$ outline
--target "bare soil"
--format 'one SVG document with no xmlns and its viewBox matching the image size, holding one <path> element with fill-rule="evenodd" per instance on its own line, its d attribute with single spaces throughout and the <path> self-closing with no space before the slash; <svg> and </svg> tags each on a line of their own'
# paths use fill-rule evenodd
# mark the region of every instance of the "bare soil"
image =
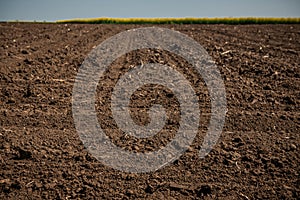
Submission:
<svg viewBox="0 0 300 200">
<path fill-rule="evenodd" d="M 225 125 L 218 143 L 206 158 L 198 159 L 198 152 L 207 129 L 210 113 L 210 104 L 209 95 L 201 77 L 197 76 L 187 62 L 175 55 L 159 50 L 143 50 L 132 52 L 115 61 L 99 83 L 96 105 L 99 122 L 104 129 L 111 130 L 107 134 L 113 142 L 127 150 L 141 152 L 156 150 L 168 143 L 176 133 L 178 127 L 179 111 L 178 101 L 167 88 L 146 86 L 132 96 L 132 117 L 138 124 L 146 124 L 149 119 L 147 112 L 153 103 L 159 103 L 167 108 L 168 123 L 163 131 L 149 139 L 137 139 L 133 137 L 126 137 L 117 128 L 110 111 L 109 104 L 112 89 L 119 77 L 135 65 L 148 62 L 167 64 L 177 69 L 192 83 L 198 96 L 201 110 L 201 123 L 198 134 L 190 149 L 182 155 L 180 159 L 155 172 L 139 174 L 121 172 L 104 165 L 93 157 L 83 145 L 75 128 L 72 113 L 72 89 L 78 70 L 85 58 L 92 49 L 106 39 L 122 31 L 143 26 L 139 25 L 104 25 L 9 23 L 0 23 L 0 187 L 0 199 L 246 199 L 300 199 L 300 193 L 300 151 L 300 25 L 160 25 L 163 27 L 173 29 L 188 35 L 202 45 L 219 67 L 226 87 L 228 108 Z"/>
</svg>

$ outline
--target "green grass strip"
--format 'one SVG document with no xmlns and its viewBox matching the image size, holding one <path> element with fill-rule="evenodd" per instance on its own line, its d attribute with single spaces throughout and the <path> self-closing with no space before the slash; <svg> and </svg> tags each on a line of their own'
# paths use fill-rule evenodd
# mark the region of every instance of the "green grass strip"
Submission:
<svg viewBox="0 0 300 200">
<path fill-rule="evenodd" d="M 108 18 L 104 17 L 102 18 L 96 18 L 78 19 L 60 20 L 55 23 L 66 23 L 97 24 L 300 24 L 300 18 L 257 18 L 253 17 L 233 18 Z"/>
</svg>

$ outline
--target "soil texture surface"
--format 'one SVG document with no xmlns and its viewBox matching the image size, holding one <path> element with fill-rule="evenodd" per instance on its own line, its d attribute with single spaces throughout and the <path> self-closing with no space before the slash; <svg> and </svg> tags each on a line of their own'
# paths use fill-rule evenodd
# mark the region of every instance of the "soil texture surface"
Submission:
<svg viewBox="0 0 300 200">
<path fill-rule="evenodd" d="M 205 158 L 199 159 L 198 153 L 206 133 L 210 117 L 210 95 L 204 82 L 187 61 L 172 53 L 157 49 L 144 49 L 131 52 L 115 60 L 101 78 L 97 87 L 95 106 L 99 123 L 113 143 L 127 151 L 144 153 L 157 150 L 166 145 L 174 138 L 178 129 L 180 117 L 180 106 L 177 98 L 168 88 L 157 85 L 146 85 L 135 92 L 131 97 L 130 112 L 132 118 L 138 125 L 146 125 L 149 121 L 149 110 L 152 105 L 159 104 L 165 108 L 168 120 L 164 128 L 157 134 L 149 138 L 136 138 L 122 132 L 114 121 L 110 107 L 111 96 L 114 86 L 120 77 L 135 66 L 147 63 L 158 63 L 171 66 L 183 75 L 190 82 L 199 98 L 200 124 L 198 133 L 191 146 L 179 159 L 156 171 L 142 174 L 121 172 L 105 165 L 93 157 L 85 147 L 76 130 L 72 113 L 72 90 L 79 68 L 90 51 L 102 42 L 120 32 L 146 26 L 140 25 L 92 25 L 70 24 L 0 23 L 0 199 L 246 199 L 300 199 L 300 66 L 300 25 L 158 25 L 162 27 L 172 29 L 187 35 L 203 46 L 219 68 L 226 88 L 227 110 L 224 128 L 217 144 Z"/>
</svg>

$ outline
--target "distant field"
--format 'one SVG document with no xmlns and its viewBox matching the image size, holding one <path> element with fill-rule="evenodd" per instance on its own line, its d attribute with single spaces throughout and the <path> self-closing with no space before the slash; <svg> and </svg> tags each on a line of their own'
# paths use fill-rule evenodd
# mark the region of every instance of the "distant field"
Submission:
<svg viewBox="0 0 300 200">
<path fill-rule="evenodd" d="M 300 24 L 300 18 L 252 18 L 254 17 L 248 18 L 107 18 L 96 18 L 80 19 L 58 20 L 57 23 L 80 23 L 101 24 Z"/>
</svg>

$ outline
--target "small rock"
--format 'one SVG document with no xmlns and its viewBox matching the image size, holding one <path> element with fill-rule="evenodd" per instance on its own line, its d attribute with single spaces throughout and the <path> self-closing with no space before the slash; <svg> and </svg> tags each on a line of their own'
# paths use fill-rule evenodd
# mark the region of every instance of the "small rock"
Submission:
<svg viewBox="0 0 300 200">
<path fill-rule="evenodd" d="M 10 183 L 11 182 L 10 179 L 4 179 L 0 180 L 1 185 L 2 184 L 6 183 Z"/>
<path fill-rule="evenodd" d="M 9 98 L 7 102 L 7 104 L 12 104 L 16 102 L 14 98 Z"/>
<path fill-rule="evenodd" d="M 136 144 L 134 147 L 133 145 L 133 149 L 137 151 L 141 150 L 140 149 Z"/>
<path fill-rule="evenodd" d="M 126 191 L 127 195 L 131 195 L 134 194 L 134 191 L 129 189 L 128 191 L 127 189 L 127 193 Z"/>
<path fill-rule="evenodd" d="M 20 53 L 24 54 L 28 54 L 30 53 L 26 50 L 24 49 L 20 51 L 22 52 Z"/>
<path fill-rule="evenodd" d="M 292 150 L 296 150 L 297 148 L 298 147 L 294 144 L 290 144 L 290 149 Z"/>
<path fill-rule="evenodd" d="M 272 103 L 275 102 L 275 99 L 271 97 L 269 97 L 268 96 L 267 101 Z"/>
</svg>

